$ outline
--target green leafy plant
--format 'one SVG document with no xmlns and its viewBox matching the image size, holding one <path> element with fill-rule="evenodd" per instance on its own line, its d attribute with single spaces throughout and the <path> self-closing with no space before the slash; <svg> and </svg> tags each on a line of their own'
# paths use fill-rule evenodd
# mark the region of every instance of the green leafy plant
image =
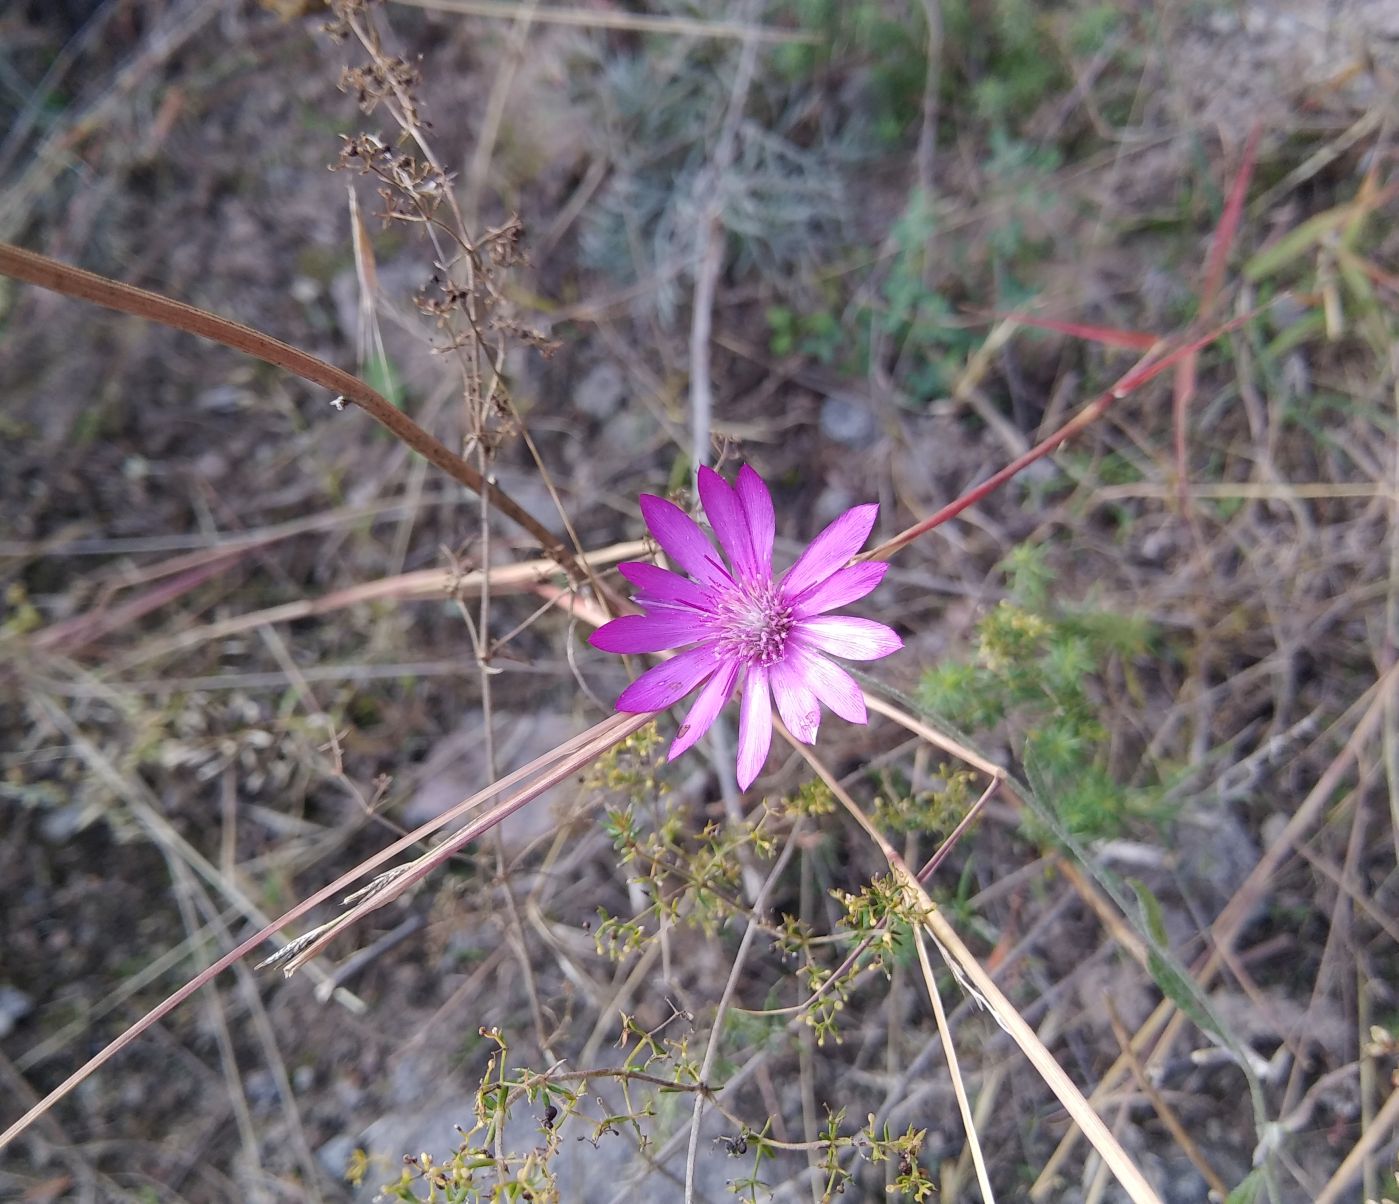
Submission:
<svg viewBox="0 0 1399 1204">
<path fill-rule="evenodd" d="M 866 117 L 875 144 L 886 147 L 899 143 L 919 117 L 927 68 L 927 42 L 920 21 L 909 19 L 907 7 L 890 5 L 882 0 L 789 0 L 776 7 L 778 16 L 818 35 L 814 41 L 790 43 L 777 48 L 774 57 L 778 71 L 791 82 L 819 81 L 836 71 L 860 76 Z"/>
<path fill-rule="evenodd" d="M 991 609 L 978 624 L 976 657 L 944 662 L 925 673 L 921 685 L 922 702 L 934 713 L 972 735 L 1005 726 L 1018 740 L 1020 757 L 1045 785 L 1048 800 L 1069 832 L 1082 837 L 1116 834 L 1131 817 L 1153 816 L 1156 790 L 1126 787 L 1114 778 L 1107 761 L 1103 705 L 1095 687 L 1102 674 L 1115 662 L 1129 676 L 1132 661 L 1151 650 L 1153 633 L 1146 621 L 1105 612 L 1063 610 L 1051 604 L 1052 574 L 1043 550 L 1023 545 L 1004 563 L 1012 596 Z"/>
</svg>

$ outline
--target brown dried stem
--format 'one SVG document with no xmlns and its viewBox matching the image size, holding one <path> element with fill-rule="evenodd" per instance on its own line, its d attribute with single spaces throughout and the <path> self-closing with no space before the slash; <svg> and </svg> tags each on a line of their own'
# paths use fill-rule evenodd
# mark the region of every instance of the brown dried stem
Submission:
<svg viewBox="0 0 1399 1204">
<path fill-rule="evenodd" d="M 576 583 L 587 579 L 587 572 L 571 550 L 512 498 L 359 378 L 272 336 L 194 306 L 75 267 L 7 243 L 0 243 L 0 274 L 117 311 L 127 313 L 228 346 L 314 383 L 357 405 L 409 447 L 527 531 Z"/>
<path fill-rule="evenodd" d="M 122 1032 L 0 1134 L 1 1151 L 85 1079 L 222 972 L 238 962 L 272 936 L 419 841 L 536 774 L 546 775 L 525 791 L 530 796 L 557 772 L 560 764 L 565 767 L 563 777 L 598 757 L 605 748 L 618 743 L 653 719 L 649 714 L 615 715 L 557 747 L 410 832 L 303 900 L 215 961 Z M 485 820 L 497 822 L 520 802 L 518 793 L 464 831 L 479 836 Z M 431 858 L 445 850 L 454 851 L 471 839 L 459 832 L 425 856 Z M 369 910 L 392 897 L 382 889 L 371 896 Z M 315 933 L 288 948 L 295 954 L 310 945 Z M 359 912 L 351 911 L 330 924 L 335 926 Z M 399 871 L 411 871 L 417 863 L 410 863 Z"/>
</svg>

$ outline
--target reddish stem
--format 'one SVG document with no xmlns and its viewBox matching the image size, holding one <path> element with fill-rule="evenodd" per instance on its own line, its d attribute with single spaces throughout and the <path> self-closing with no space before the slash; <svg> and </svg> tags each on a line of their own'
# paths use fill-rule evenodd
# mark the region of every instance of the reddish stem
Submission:
<svg viewBox="0 0 1399 1204">
<path fill-rule="evenodd" d="M 981 483 L 921 521 L 860 556 L 856 560 L 884 560 L 916 539 L 980 501 L 1036 461 L 1044 457 L 1097 420 L 1116 401 L 1126 396 L 1187 356 L 1255 317 L 1260 310 L 1255 309 L 1234 319 L 1156 359 L 1149 354 L 1113 386 L 1087 406 L 1056 432 Z"/>
</svg>

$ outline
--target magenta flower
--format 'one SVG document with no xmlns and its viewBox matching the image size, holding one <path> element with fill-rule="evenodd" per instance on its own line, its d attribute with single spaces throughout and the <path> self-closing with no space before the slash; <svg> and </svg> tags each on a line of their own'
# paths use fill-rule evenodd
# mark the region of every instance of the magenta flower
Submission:
<svg viewBox="0 0 1399 1204">
<path fill-rule="evenodd" d="M 638 589 L 633 598 L 646 613 L 620 617 L 597 629 L 589 642 L 603 651 L 633 655 L 692 646 L 644 673 L 616 701 L 619 712 L 646 712 L 666 709 L 703 684 L 670 749 L 669 760 L 677 757 L 707 732 L 737 687 L 742 687 L 737 764 L 738 785 L 745 790 L 761 771 L 770 747 L 772 702 L 792 735 L 806 744 L 815 741 L 823 704 L 850 723 L 868 722 L 861 687 L 827 656 L 872 661 L 900 649 L 902 639 L 887 626 L 867 619 L 827 614 L 866 595 L 878 585 L 889 566 L 874 562 L 847 564 L 870 534 L 879 507 L 868 503 L 845 512 L 822 531 L 786 573 L 773 579 L 774 510 L 767 486 L 755 471 L 744 465 L 732 487 L 712 469 L 700 468 L 698 483 L 701 503 L 728 562 L 727 568 L 698 524 L 671 502 L 644 493 L 639 500 L 644 519 L 661 548 L 686 577 L 648 563 L 622 563 L 618 569 Z"/>
</svg>

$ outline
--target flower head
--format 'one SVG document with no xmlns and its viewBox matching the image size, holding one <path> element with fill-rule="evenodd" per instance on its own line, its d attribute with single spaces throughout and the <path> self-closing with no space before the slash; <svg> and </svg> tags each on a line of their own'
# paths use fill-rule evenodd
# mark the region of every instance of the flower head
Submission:
<svg viewBox="0 0 1399 1204">
<path fill-rule="evenodd" d="M 794 737 L 808 744 L 815 740 L 823 705 L 850 722 L 865 724 L 867 715 L 861 687 L 828 656 L 864 661 L 884 657 L 903 646 L 900 637 L 883 623 L 828 613 L 866 595 L 877 586 L 889 566 L 876 562 L 848 563 L 869 536 L 879 507 L 870 503 L 846 511 L 821 532 L 786 573 L 774 579 L 772 557 L 775 523 L 771 496 L 759 474 L 744 465 L 732 487 L 716 472 L 701 467 L 698 479 L 700 499 L 723 554 L 722 559 L 698 524 L 669 500 L 642 494 L 639 505 L 650 531 L 671 562 L 688 576 L 645 563 L 623 563 L 618 568 L 637 590 L 633 597 L 645 613 L 618 618 L 597 629 L 589 642 L 607 652 L 633 654 L 686 649 L 644 673 L 623 692 L 616 704 L 618 711 L 647 712 L 666 709 L 702 685 L 668 753 L 671 760 L 694 744 L 711 726 L 736 689 L 742 688 L 737 765 L 739 787 L 746 789 L 760 772 L 770 748 L 772 703 Z"/>
</svg>

